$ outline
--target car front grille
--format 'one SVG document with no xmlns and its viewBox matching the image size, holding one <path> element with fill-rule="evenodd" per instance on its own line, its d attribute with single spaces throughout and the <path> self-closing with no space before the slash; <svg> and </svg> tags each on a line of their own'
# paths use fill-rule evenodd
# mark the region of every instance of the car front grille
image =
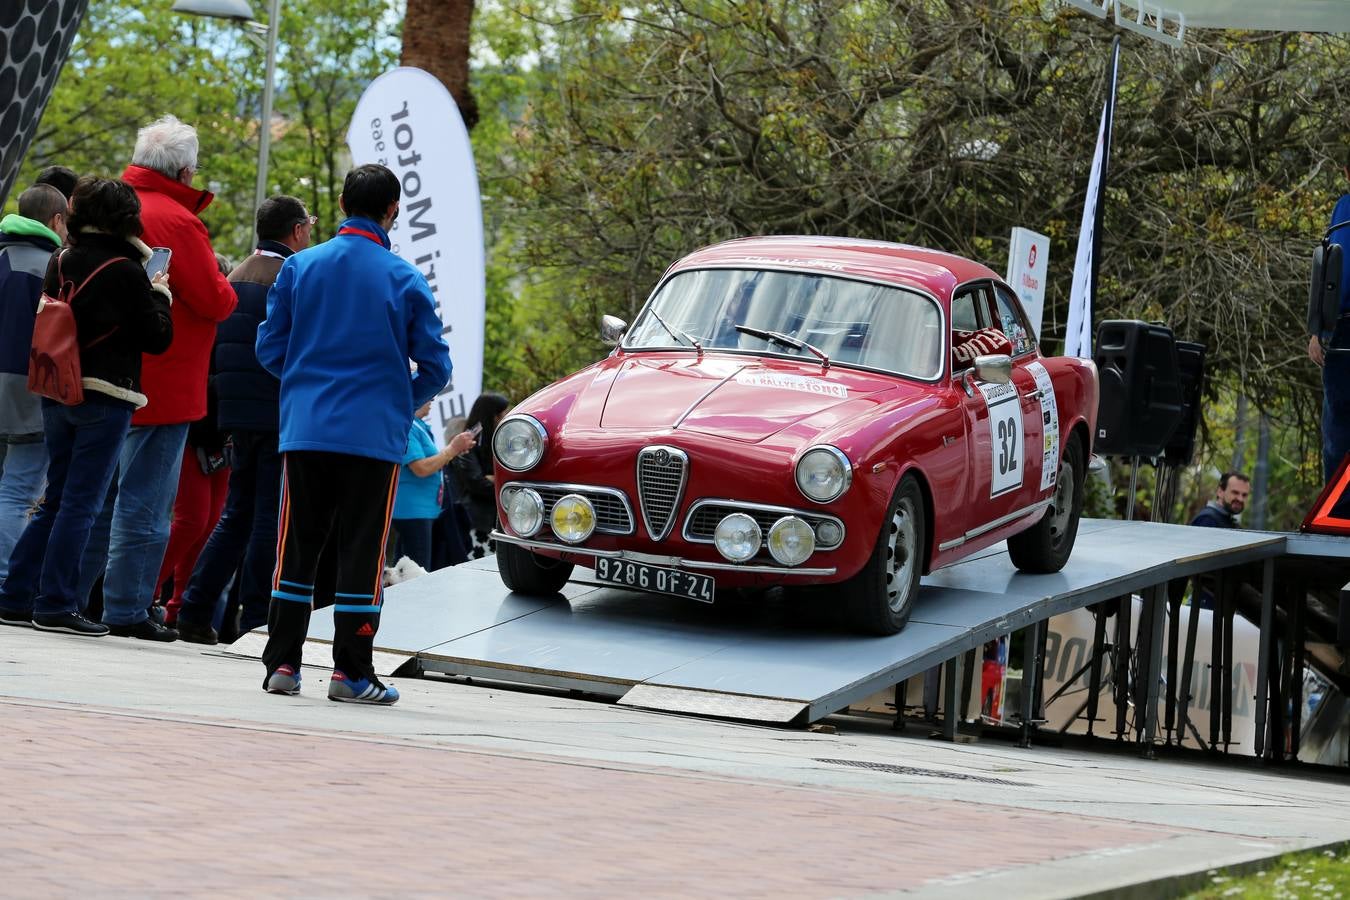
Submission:
<svg viewBox="0 0 1350 900">
<path fill-rule="evenodd" d="M 675 521 L 678 506 L 688 475 L 688 458 L 684 452 L 676 448 L 658 446 L 645 448 L 638 453 L 637 478 L 641 511 L 648 534 L 655 541 L 661 541 L 668 535 Z"/>
<path fill-rule="evenodd" d="M 771 527 L 784 516 L 793 515 L 803 519 L 818 535 L 820 523 L 835 522 L 839 527 L 839 540 L 830 543 L 818 542 L 818 550 L 832 550 L 842 545 L 844 530 L 842 521 L 832 516 L 821 515 L 799 510 L 730 501 L 701 500 L 694 504 L 687 518 L 683 533 L 687 541 L 713 543 L 715 529 L 718 523 L 728 515 L 739 512 L 747 514 L 754 518 L 766 540 Z"/>
<path fill-rule="evenodd" d="M 521 484 L 522 487 L 530 487 L 538 492 L 544 504 L 544 520 L 547 525 L 554 505 L 563 497 L 569 494 L 580 494 L 591 502 L 597 518 L 595 532 L 600 533 L 622 535 L 633 534 L 634 526 L 628 505 L 621 493 L 616 490 L 576 485 L 541 484 Z"/>
</svg>

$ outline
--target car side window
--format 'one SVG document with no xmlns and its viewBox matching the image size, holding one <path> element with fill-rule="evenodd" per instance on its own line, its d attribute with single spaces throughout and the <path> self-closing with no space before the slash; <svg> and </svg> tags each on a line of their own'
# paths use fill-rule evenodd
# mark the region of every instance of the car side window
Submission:
<svg viewBox="0 0 1350 900">
<path fill-rule="evenodd" d="M 994 325 L 1007 336 L 1013 347 L 1013 355 L 1016 356 L 1033 351 L 1036 347 L 1035 339 L 1018 302 L 1008 289 L 1000 284 L 996 284 L 994 292 L 997 320 Z"/>
<path fill-rule="evenodd" d="M 952 302 L 952 327 L 954 331 L 973 332 L 981 328 L 976 309 L 975 294 L 972 290 L 955 297 Z"/>
</svg>

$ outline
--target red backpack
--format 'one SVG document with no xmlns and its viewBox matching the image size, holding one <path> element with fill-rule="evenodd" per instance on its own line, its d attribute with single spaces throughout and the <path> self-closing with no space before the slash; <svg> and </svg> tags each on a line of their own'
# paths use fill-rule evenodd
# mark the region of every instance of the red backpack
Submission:
<svg viewBox="0 0 1350 900">
<path fill-rule="evenodd" d="M 77 326 L 71 306 L 74 299 L 95 276 L 112 264 L 127 259 L 123 256 L 109 259 L 93 270 L 78 287 L 62 278 L 61 263 L 65 250 L 57 256 L 58 295 L 54 297 L 44 291 L 37 310 L 31 346 L 27 387 L 31 392 L 69 406 L 80 405 L 84 400 Z M 85 349 L 96 345 L 112 335 L 118 329 L 114 329 L 85 345 Z"/>
</svg>

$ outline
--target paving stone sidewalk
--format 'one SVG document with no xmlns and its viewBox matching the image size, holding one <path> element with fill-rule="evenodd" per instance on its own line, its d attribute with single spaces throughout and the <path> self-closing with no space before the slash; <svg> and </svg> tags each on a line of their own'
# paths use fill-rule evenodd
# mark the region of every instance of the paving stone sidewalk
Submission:
<svg viewBox="0 0 1350 900">
<path fill-rule="evenodd" d="M 1145 762 L 1134 756 L 986 743 L 957 746 L 892 734 L 882 726 L 843 718 L 834 736 L 668 716 L 563 695 L 438 680 L 397 680 L 405 700 L 388 710 L 329 703 L 323 698 L 326 669 L 306 669 L 306 691 L 296 698 L 264 695 L 257 663 L 194 647 L 0 629 L 0 804 L 6 825 L 0 897 L 153 896 L 273 897 L 770 896 L 1067 897 L 1350 837 L 1350 789 L 1342 778 L 1320 779 L 1218 763 Z"/>
<path fill-rule="evenodd" d="M 247 725 L 165 721 L 109 711 L 0 702 L 6 777 L 6 855 L 23 863 L 8 868 L 2 892 L 14 896 L 199 894 L 273 896 L 446 894 L 500 897 L 557 893 L 591 896 L 841 896 L 907 888 L 967 871 L 982 859 L 1022 866 L 1087 852 L 1164 841 L 1179 833 L 1175 828 L 1121 824 L 1079 815 L 1050 814 L 742 779 L 700 777 L 673 770 L 631 771 L 569 761 L 545 762 L 446 746 L 420 747 L 324 735 L 275 733 Z"/>
</svg>

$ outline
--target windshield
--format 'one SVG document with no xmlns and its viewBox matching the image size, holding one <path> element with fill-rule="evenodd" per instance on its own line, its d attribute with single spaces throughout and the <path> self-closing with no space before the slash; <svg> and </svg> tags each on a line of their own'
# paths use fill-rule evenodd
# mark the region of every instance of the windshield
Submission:
<svg viewBox="0 0 1350 900">
<path fill-rule="evenodd" d="M 817 274 L 756 270 L 710 269 L 680 272 L 664 284 L 628 332 L 624 342 L 625 349 L 692 347 L 697 343 L 705 350 L 726 350 L 817 358 L 809 349 L 793 347 L 762 332 L 773 332 L 818 349 L 834 363 L 862 366 L 928 379 L 941 375 L 942 332 L 939 306 L 931 299 L 905 289 Z"/>
</svg>

